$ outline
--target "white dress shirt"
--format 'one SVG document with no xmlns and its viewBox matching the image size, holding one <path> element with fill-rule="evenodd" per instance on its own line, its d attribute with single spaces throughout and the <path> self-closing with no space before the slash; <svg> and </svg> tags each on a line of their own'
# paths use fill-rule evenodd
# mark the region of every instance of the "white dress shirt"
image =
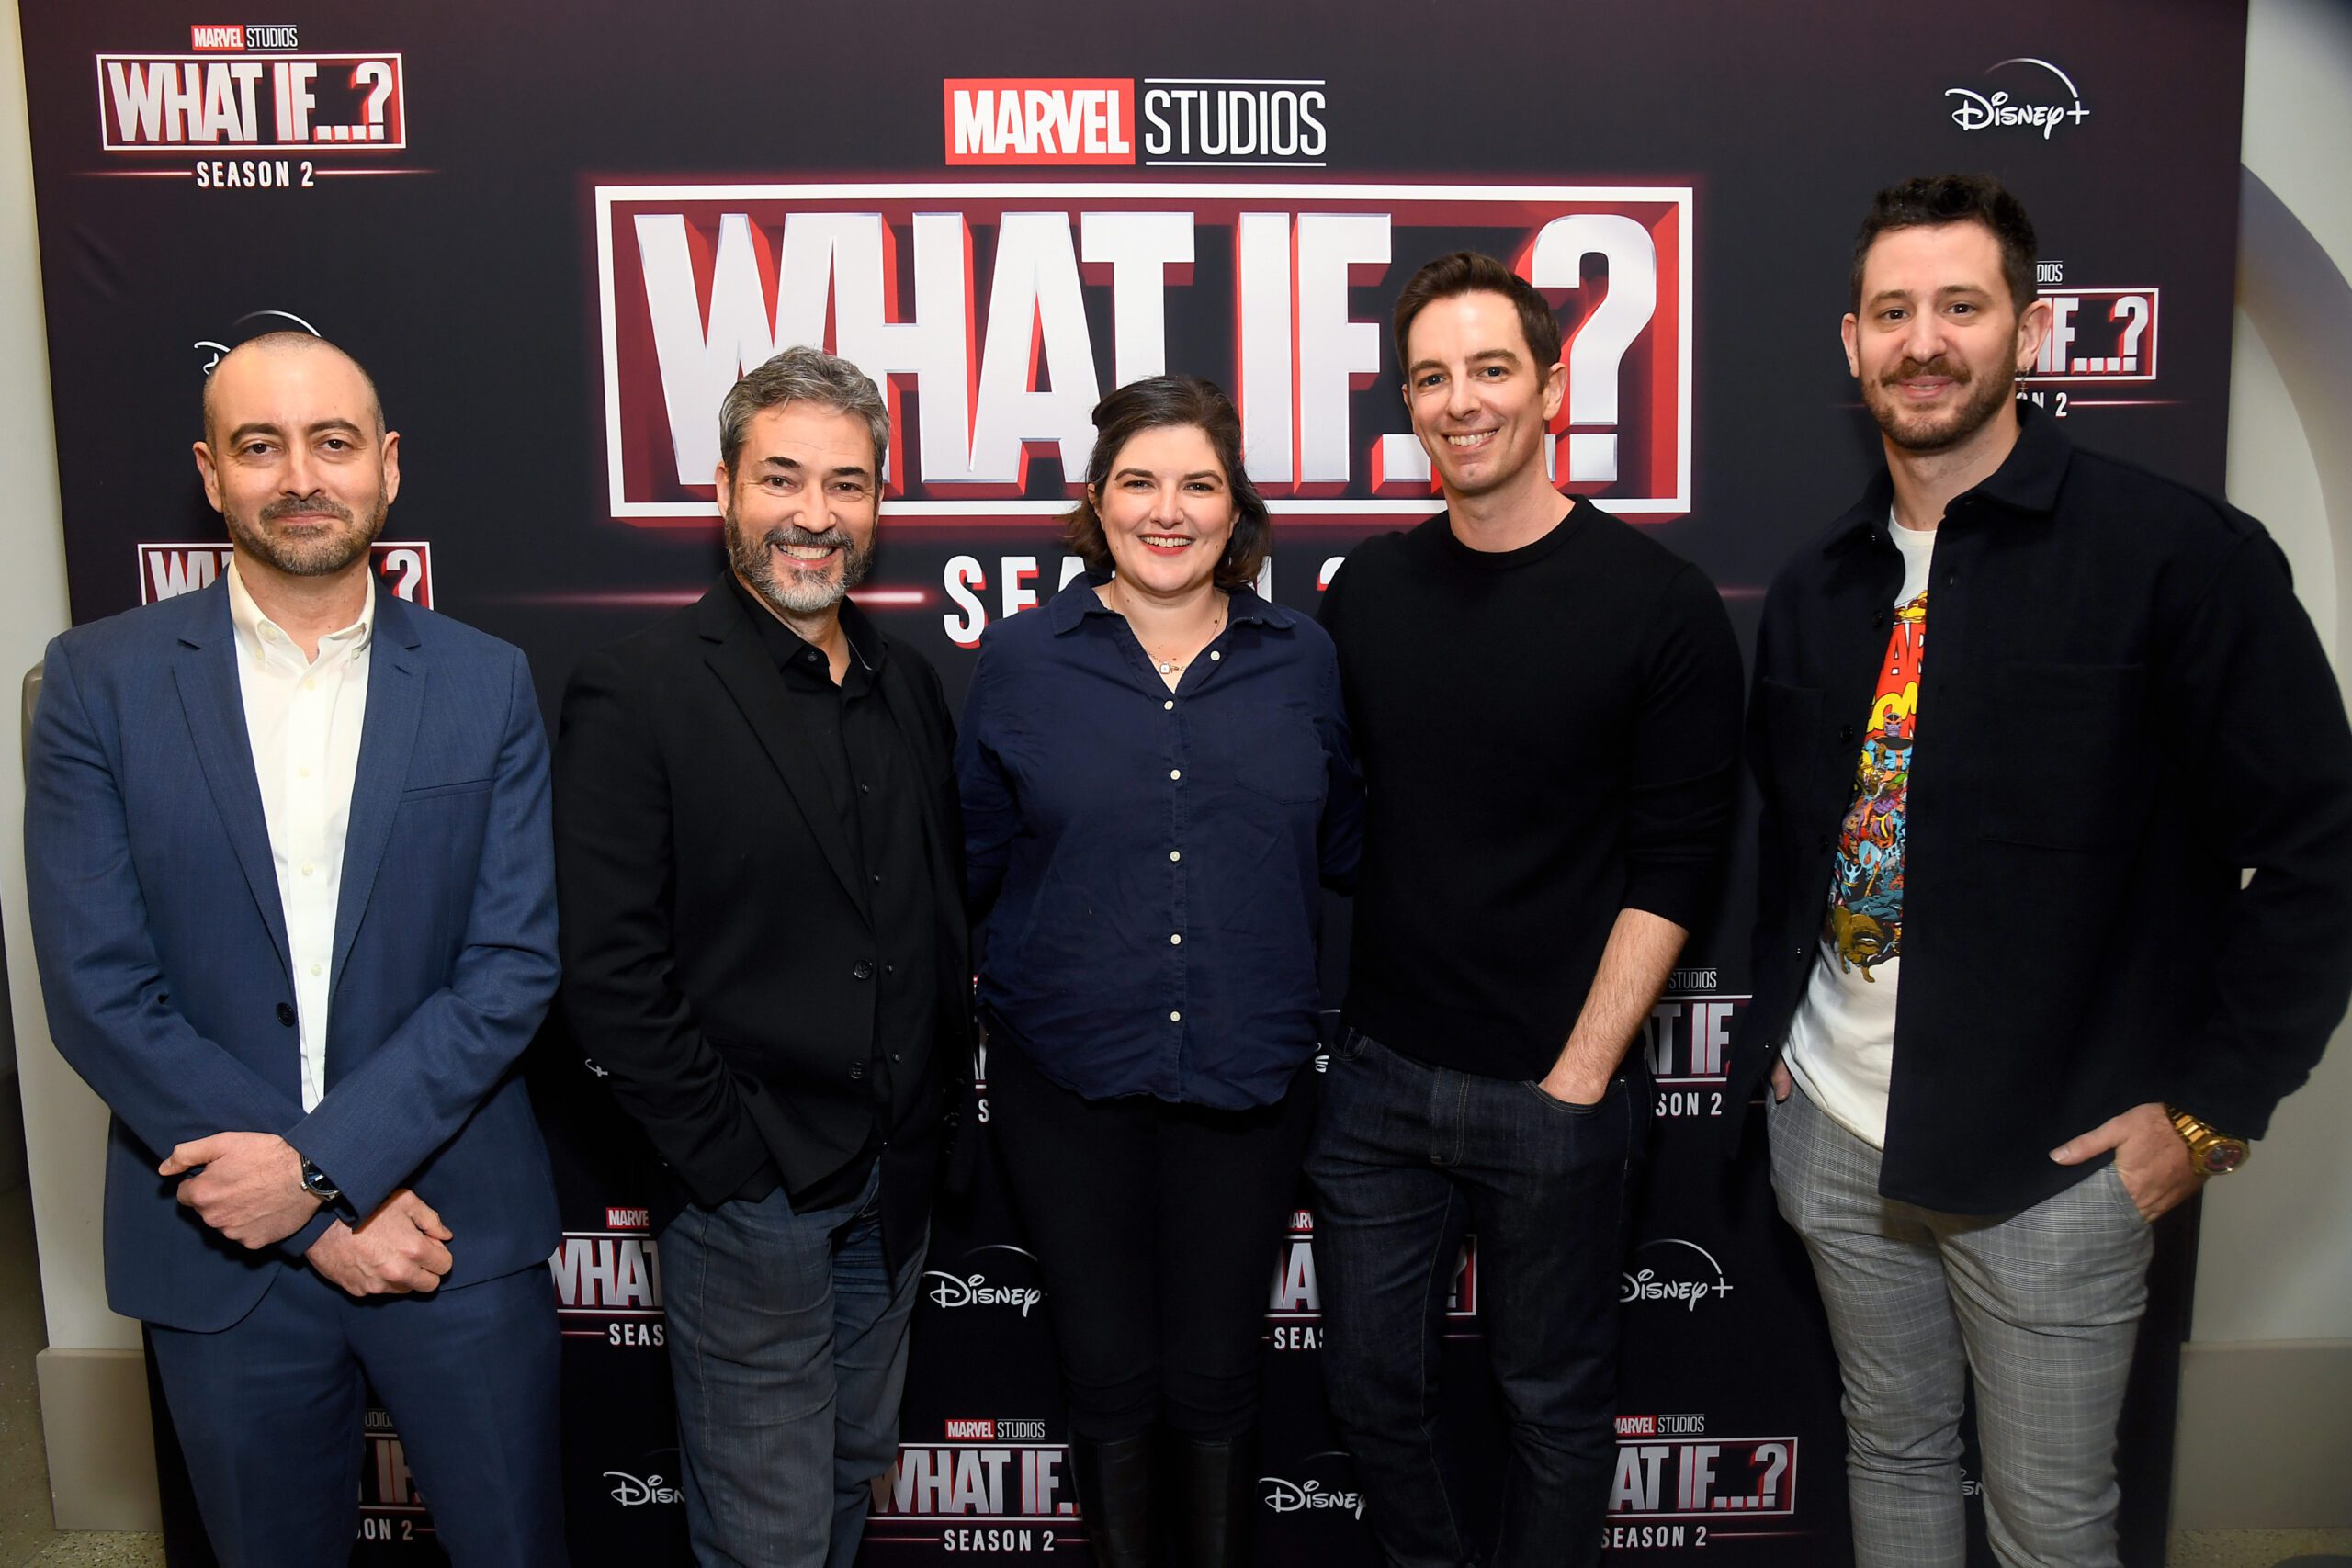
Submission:
<svg viewBox="0 0 2352 1568">
<path fill-rule="evenodd" d="M 316 660 L 306 660 L 298 643 L 261 612 L 232 562 L 228 584 L 243 703 L 285 920 L 298 1013 L 302 1106 L 307 1113 L 325 1094 L 325 1055 L 336 914 L 350 806 L 364 725 L 376 588 L 371 571 L 358 620 L 320 639 Z"/>
</svg>

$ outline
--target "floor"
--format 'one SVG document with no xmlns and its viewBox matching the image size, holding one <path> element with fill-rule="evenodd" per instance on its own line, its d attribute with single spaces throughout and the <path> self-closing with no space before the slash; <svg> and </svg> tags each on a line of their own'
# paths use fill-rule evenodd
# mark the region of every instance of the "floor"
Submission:
<svg viewBox="0 0 2352 1568">
<path fill-rule="evenodd" d="M 0 1256 L 24 1261 L 0 1277 L 0 1568 L 161 1568 L 164 1562 L 160 1536 L 57 1531 L 52 1527 L 33 1359 L 46 1344 L 38 1271 L 28 1264 L 36 1257 L 29 1194 L 21 1167 L 20 1136 L 12 1151 L 0 1129 Z M 2165 1568 L 2274 1568 L 2282 1562 L 2312 1555 L 2352 1565 L 2352 1529 L 2327 1530 L 2175 1532 Z M 13 1121 L 15 1096 L 9 1093 L 0 1117 Z"/>
</svg>

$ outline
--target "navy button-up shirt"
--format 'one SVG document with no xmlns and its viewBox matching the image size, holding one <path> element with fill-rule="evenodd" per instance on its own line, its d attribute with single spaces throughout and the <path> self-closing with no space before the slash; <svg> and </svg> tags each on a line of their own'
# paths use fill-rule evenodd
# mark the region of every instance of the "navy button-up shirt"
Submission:
<svg viewBox="0 0 2352 1568">
<path fill-rule="evenodd" d="M 1242 591 L 1231 595 L 1226 628 L 1169 689 L 1122 617 L 1102 604 L 1091 582 L 1075 581 L 1042 607 L 992 625 L 984 635 L 956 752 L 973 908 L 988 917 L 978 994 L 1000 1040 L 1023 1051 L 1048 1077 L 1092 1100 L 1136 1094 L 1233 1110 L 1276 1101 L 1317 1043 L 1319 884 L 1351 881 L 1361 842 L 1363 792 L 1340 701 L 1334 646 L 1316 622 Z"/>
</svg>

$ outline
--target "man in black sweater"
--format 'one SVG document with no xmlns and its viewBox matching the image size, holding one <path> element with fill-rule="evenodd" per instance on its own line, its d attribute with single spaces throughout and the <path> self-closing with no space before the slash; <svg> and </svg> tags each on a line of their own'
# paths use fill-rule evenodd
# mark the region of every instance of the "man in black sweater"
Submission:
<svg viewBox="0 0 2352 1568">
<path fill-rule="evenodd" d="M 2035 289 L 2035 235 L 2018 200 L 1988 177 L 1939 176 L 1882 191 L 1857 239 L 1843 341 L 1887 461 L 1860 501 L 1794 557 L 1771 586 L 1758 643 L 1751 752 L 1763 802 L 1754 1002 L 1732 1066 L 1735 1105 L 1766 1081 L 1774 1189 L 1812 1256 L 1845 1380 L 1849 1490 L 1860 1562 L 1959 1563 L 1965 1555 L 1958 1423 L 1973 1375 L 1988 1535 L 2001 1562 L 2094 1568 L 2117 1562 L 2115 1428 L 2143 1305 L 2152 1221 L 2244 1160 L 2277 1104 L 2316 1064 L 2352 983 L 2352 739 L 2336 683 L 2276 547 L 2253 518 L 2133 467 L 2075 449 L 2053 420 L 2013 396 L 2051 324 Z"/>
<path fill-rule="evenodd" d="M 1414 530 L 1365 541 L 1329 585 L 1321 619 L 1335 639 L 1369 795 L 1344 1024 L 1310 1155 L 1331 1407 L 1361 1470 L 1368 1522 L 1396 1568 L 1454 1568 L 1476 1558 L 1442 1469 L 1435 1431 L 1437 1334 L 1465 1227 L 1477 1235 L 1490 1357 L 1510 1423 L 1511 1452 L 1491 1568 L 1597 1562 L 1613 1456 L 1618 1289 L 1629 1174 L 1648 1122 L 1646 1073 L 1626 1051 L 1713 892 L 1736 790 L 1742 666 L 1725 612 L 1707 578 L 1639 531 L 1559 491 L 1546 474 L 1544 435 L 1566 390 L 1558 326 L 1542 295 L 1493 258 L 1462 253 L 1430 263 L 1402 291 L 1395 328 L 1408 408 L 1442 487 L 1448 510 Z"/>
</svg>

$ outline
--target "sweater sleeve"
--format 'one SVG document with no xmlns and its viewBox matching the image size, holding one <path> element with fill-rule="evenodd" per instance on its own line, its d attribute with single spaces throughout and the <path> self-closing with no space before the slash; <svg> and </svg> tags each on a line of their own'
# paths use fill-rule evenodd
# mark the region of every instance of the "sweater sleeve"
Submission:
<svg viewBox="0 0 2352 1568">
<path fill-rule="evenodd" d="M 1636 721 L 1626 821 L 1626 908 L 1645 909 L 1690 931 L 1708 915 L 1724 868 L 1737 786 L 1743 673 L 1736 641 L 1719 594 L 1699 568 L 1685 565 L 1672 579 L 1649 620 L 1641 663 L 1644 689 Z"/>
</svg>

